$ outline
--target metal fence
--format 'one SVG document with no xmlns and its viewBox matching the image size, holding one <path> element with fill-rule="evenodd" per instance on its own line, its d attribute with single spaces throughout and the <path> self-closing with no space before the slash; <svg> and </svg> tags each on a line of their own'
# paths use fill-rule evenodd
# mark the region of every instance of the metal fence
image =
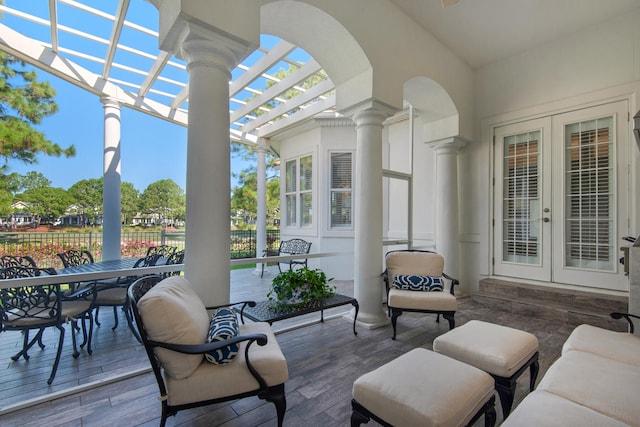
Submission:
<svg viewBox="0 0 640 427">
<path fill-rule="evenodd" d="M 0 255 L 30 255 L 40 267 L 62 268 L 62 263 L 56 254 L 71 249 L 89 250 L 97 261 L 102 260 L 102 232 L 0 232 Z M 175 245 L 179 250 L 185 247 L 185 232 L 169 232 L 161 231 L 123 232 L 121 238 L 121 257 L 140 257 L 146 254 L 148 247 L 162 245 Z M 256 254 L 256 230 L 231 230 L 230 249 L 230 259 L 250 258 L 260 254 Z M 279 248 L 280 234 L 279 230 L 267 230 L 267 249 Z"/>
</svg>

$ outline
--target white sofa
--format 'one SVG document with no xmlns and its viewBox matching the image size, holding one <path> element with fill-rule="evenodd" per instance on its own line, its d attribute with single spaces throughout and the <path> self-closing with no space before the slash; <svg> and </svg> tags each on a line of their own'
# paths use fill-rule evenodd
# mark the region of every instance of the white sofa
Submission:
<svg viewBox="0 0 640 427">
<path fill-rule="evenodd" d="M 534 391 L 527 395 L 501 425 L 508 427 L 517 426 L 543 426 L 547 427 L 588 426 L 598 427 L 640 425 L 640 336 L 629 333 L 612 331 L 588 325 L 580 325 L 571 334 L 563 345 L 561 357 L 552 364 Z"/>
</svg>

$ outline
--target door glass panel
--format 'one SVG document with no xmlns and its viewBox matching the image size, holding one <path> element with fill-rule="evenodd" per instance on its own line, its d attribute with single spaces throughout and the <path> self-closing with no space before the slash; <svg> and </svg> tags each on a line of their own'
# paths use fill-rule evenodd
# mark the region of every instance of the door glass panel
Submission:
<svg viewBox="0 0 640 427">
<path fill-rule="evenodd" d="M 509 262 L 531 264 L 541 264 L 541 246 L 540 223 L 541 217 L 539 168 L 541 131 L 533 131 L 506 137 L 504 141 L 503 168 L 503 261 Z"/>
<path fill-rule="evenodd" d="M 615 209 L 613 173 L 613 116 L 566 125 L 565 129 L 565 240 L 565 267 L 572 267 L 611 271 L 615 268 L 615 256 L 613 244 L 615 240 Z"/>
</svg>

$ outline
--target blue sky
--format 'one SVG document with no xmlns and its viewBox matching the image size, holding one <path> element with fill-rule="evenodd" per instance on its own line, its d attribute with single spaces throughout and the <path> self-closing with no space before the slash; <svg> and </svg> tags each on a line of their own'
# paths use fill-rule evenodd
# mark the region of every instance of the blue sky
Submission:
<svg viewBox="0 0 640 427">
<path fill-rule="evenodd" d="M 36 70 L 40 80 L 49 81 L 56 90 L 57 94 L 55 99 L 60 109 L 57 113 L 43 120 L 42 124 L 37 127 L 52 141 L 64 147 L 71 145 L 76 146 L 76 156 L 72 158 L 39 156 L 37 164 L 27 165 L 14 161 L 9 164 L 11 171 L 22 174 L 34 170 L 41 173 L 51 181 L 53 187 L 61 187 L 67 189 L 81 179 L 102 177 L 103 167 L 104 115 L 103 105 L 98 97 L 41 70 Z M 133 183 L 138 191 L 143 191 L 150 183 L 169 178 L 185 189 L 186 179 L 186 150 L 187 128 L 152 117 L 128 108 L 122 108 L 121 113 L 121 180 Z M 235 169 L 242 169 L 245 165 L 234 160 Z"/>
<path fill-rule="evenodd" d="M 60 111 L 46 119 L 37 127 L 53 142 L 63 147 L 74 145 L 78 154 L 73 158 L 39 156 L 37 164 L 29 165 L 13 162 L 9 164 L 11 171 L 23 174 L 34 170 L 41 173 L 51 181 L 52 186 L 67 189 L 79 180 L 103 176 L 104 110 L 100 98 L 42 70 L 36 69 L 40 80 L 48 80 L 57 91 L 56 100 Z M 186 190 L 186 150 L 187 128 L 123 107 L 121 111 L 121 179 L 134 185 L 141 192 L 150 184 L 161 179 L 171 179 Z M 113 23 L 99 14 L 88 13 L 63 2 L 58 2 L 57 12 L 59 48 L 82 53 L 71 57 L 72 62 L 98 75 L 102 73 L 102 64 L 89 58 L 104 58 L 108 44 L 95 39 L 109 40 Z M 20 14 L 4 13 L 0 22 L 30 37 L 45 43 L 52 42 L 48 24 L 49 12 L 46 1 L 5 0 L 6 6 L 34 16 L 34 20 L 24 19 Z M 132 54 L 124 49 L 117 49 L 114 62 L 143 71 L 139 74 L 120 67 L 112 67 L 110 78 L 136 85 L 141 85 L 154 61 L 150 58 Z M 157 31 L 158 23 L 158 12 L 149 1 L 136 0 L 131 3 L 126 17 L 129 22 Z M 158 39 L 148 33 L 124 26 L 119 43 L 133 49 L 153 54 L 158 52 Z M 147 96 L 160 97 L 155 101 L 168 102 L 164 93 L 177 93 L 180 89 L 159 78 Z M 81 0 L 82 4 L 108 15 L 115 13 L 117 3 L 100 0 Z M 166 67 L 162 74 L 165 79 L 187 82 L 188 76 L 184 67 Z M 312 58 L 303 50 L 298 48 L 287 54 L 288 60 L 303 64 Z M 237 173 L 252 165 L 236 156 L 231 159 L 231 173 Z M 278 37 L 262 34 L 261 45 L 269 50 L 281 41 Z M 256 51 L 243 60 L 243 65 L 250 66 L 264 56 L 264 52 Z M 252 89 L 264 90 L 268 82 L 262 75 L 251 82 Z M 265 72 L 271 75 L 290 66 L 282 59 Z M 250 91 L 241 90 L 233 97 L 242 101 L 254 96 Z M 245 72 L 237 67 L 232 73 L 232 81 Z M 170 62 L 184 66 L 184 61 L 174 57 Z M 242 118 L 232 125 L 237 128 L 248 119 Z M 233 111 L 243 104 L 232 102 L 230 107 Z M 79 38 L 77 31 L 91 35 Z M 136 92 L 135 88 L 124 86 L 124 89 Z M 232 179 L 232 188 L 237 181 Z"/>
<path fill-rule="evenodd" d="M 67 189 L 81 179 L 102 177 L 103 165 L 104 111 L 100 98 L 42 70 L 35 68 L 40 80 L 48 80 L 57 91 L 55 100 L 60 110 L 54 115 L 44 119 L 41 125 L 36 126 L 47 138 L 63 147 L 74 145 L 78 154 L 73 158 L 39 156 L 37 164 L 27 165 L 13 161 L 9 163 L 10 171 L 24 174 L 33 170 L 41 173 L 50 180 L 52 186 Z M 143 191 L 151 182 L 169 178 L 185 189 L 186 185 L 186 150 L 187 128 L 123 107 L 121 111 L 121 180 L 131 182 L 139 191 Z M 108 39 L 112 26 L 106 21 L 87 14 L 82 14 L 60 2 L 58 9 L 59 25 L 70 25 L 82 31 L 91 32 Z M 20 19 L 5 13 L 0 22 L 39 40 L 49 41 L 49 27 Z M 135 23 L 157 30 L 157 11 L 146 1 L 132 2 L 128 17 Z M 44 19 L 48 18 L 47 1 L 6 0 L 5 5 L 15 7 Z M 79 49 L 83 45 L 97 57 L 104 54 L 105 46 L 78 38 L 61 31 L 60 42 Z M 154 46 L 157 52 L 157 39 L 125 28 L 122 34 L 130 35 L 126 42 L 137 49 L 146 50 Z M 116 6 L 115 2 L 103 3 L 103 0 L 85 0 L 82 2 L 96 8 L 107 10 Z M 72 60 L 81 66 L 100 70 L 102 66 L 75 56 Z M 238 172 L 247 167 L 248 163 L 232 157 L 232 172 Z M 143 70 L 151 67 L 151 61 L 138 59 L 136 66 Z M 125 80 L 131 76 L 117 76 Z M 141 82 L 144 76 L 135 76 Z"/>
</svg>

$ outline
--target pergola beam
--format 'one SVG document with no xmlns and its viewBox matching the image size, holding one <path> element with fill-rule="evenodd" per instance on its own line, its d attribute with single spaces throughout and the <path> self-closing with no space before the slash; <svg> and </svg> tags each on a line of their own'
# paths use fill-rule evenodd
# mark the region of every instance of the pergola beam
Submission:
<svg viewBox="0 0 640 427">
<path fill-rule="evenodd" d="M 114 23 L 110 37 L 103 67 L 102 77 L 105 79 L 109 78 L 110 71 L 118 44 L 130 2 L 130 0 L 119 0 L 116 12 Z"/>
</svg>

